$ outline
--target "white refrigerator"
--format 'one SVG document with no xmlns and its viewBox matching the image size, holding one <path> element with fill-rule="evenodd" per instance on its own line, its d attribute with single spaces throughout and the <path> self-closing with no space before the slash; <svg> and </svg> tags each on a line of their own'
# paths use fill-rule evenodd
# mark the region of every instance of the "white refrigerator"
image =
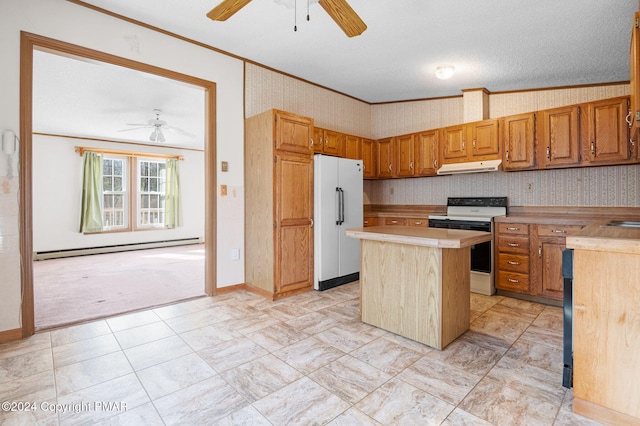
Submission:
<svg viewBox="0 0 640 426">
<path fill-rule="evenodd" d="M 314 289 L 325 290 L 359 279 L 360 265 L 360 240 L 346 237 L 345 229 L 363 227 L 363 164 L 361 160 L 347 159 L 316 154 L 314 158 Z"/>
</svg>

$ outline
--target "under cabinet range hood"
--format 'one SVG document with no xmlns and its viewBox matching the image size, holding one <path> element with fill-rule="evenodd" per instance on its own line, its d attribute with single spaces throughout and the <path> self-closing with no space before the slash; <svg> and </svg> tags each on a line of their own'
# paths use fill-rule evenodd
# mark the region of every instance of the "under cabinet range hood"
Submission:
<svg viewBox="0 0 640 426">
<path fill-rule="evenodd" d="M 498 159 L 499 160 L 489 160 L 485 161 L 469 162 L 448 164 L 444 164 L 441 168 L 437 170 L 437 175 L 444 175 L 468 173 L 498 171 L 501 164 L 502 160 Z"/>
</svg>

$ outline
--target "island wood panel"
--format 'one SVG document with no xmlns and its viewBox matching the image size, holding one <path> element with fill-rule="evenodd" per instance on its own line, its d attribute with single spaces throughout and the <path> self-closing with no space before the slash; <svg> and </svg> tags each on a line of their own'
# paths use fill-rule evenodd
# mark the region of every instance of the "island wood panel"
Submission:
<svg viewBox="0 0 640 426">
<path fill-rule="evenodd" d="M 469 328 L 470 282 L 469 278 L 470 262 L 470 247 L 458 249 L 445 249 L 371 240 L 361 240 L 361 320 L 365 322 L 439 349 L 443 348 Z M 443 265 L 450 265 L 443 270 Z"/>
<path fill-rule="evenodd" d="M 637 357 L 640 352 L 640 258 L 637 254 L 589 250 L 575 248 L 574 256 L 574 411 L 607 423 L 611 421 L 612 415 L 630 416 L 634 420 L 623 424 L 640 424 L 640 380 L 640 364 Z"/>
</svg>

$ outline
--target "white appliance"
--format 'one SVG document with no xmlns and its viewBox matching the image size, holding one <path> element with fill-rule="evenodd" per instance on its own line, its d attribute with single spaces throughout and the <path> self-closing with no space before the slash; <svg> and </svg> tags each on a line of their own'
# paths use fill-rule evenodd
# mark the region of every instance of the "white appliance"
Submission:
<svg viewBox="0 0 640 426">
<path fill-rule="evenodd" d="M 361 160 L 347 159 L 316 154 L 314 158 L 314 289 L 325 290 L 359 279 L 360 263 L 360 240 L 346 237 L 345 229 L 363 227 L 363 164 Z"/>
<path fill-rule="evenodd" d="M 491 232 L 493 239 L 494 225 L 494 217 L 507 215 L 507 197 L 461 197 L 447 199 L 447 216 L 429 215 L 429 227 L 437 228 L 460 229 Z M 471 255 L 470 288 L 471 292 L 492 296 L 496 291 L 495 287 L 493 241 L 478 244 L 471 246 Z"/>
</svg>

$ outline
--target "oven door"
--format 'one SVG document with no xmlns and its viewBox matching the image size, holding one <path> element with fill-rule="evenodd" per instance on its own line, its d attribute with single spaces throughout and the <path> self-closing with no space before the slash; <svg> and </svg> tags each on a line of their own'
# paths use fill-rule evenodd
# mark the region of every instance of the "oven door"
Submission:
<svg viewBox="0 0 640 426">
<path fill-rule="evenodd" d="M 479 272 L 491 273 L 492 269 L 492 241 L 482 243 L 471 246 L 471 270 Z M 492 225 L 491 221 L 471 221 L 444 219 L 429 219 L 429 227 L 436 228 L 457 229 L 479 231 L 488 232 L 492 232 Z"/>
</svg>

